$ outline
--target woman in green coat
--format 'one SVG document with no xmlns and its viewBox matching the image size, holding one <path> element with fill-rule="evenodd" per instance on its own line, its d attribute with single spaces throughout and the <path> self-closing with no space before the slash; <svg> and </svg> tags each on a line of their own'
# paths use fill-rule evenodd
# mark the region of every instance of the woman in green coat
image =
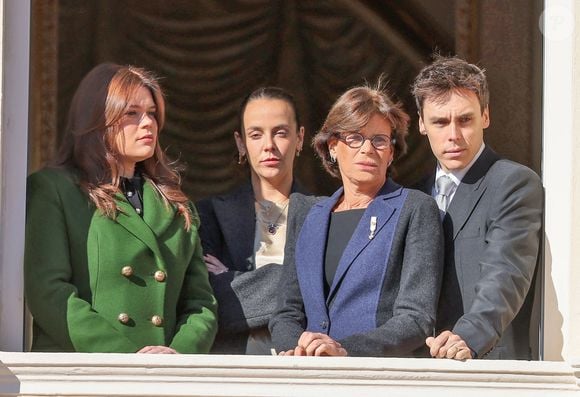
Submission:
<svg viewBox="0 0 580 397">
<path fill-rule="evenodd" d="M 181 190 L 179 175 L 170 165 L 158 143 L 158 134 L 164 123 L 164 99 L 156 79 L 143 69 L 102 63 L 93 69 L 82 81 L 74 96 L 62 145 L 54 165 L 31 175 L 28 180 L 25 269 L 25 297 L 34 319 L 32 351 L 47 351 L 174 353 L 207 353 L 216 334 L 216 302 L 211 290 L 198 236 L 199 219 L 194 207 Z"/>
</svg>

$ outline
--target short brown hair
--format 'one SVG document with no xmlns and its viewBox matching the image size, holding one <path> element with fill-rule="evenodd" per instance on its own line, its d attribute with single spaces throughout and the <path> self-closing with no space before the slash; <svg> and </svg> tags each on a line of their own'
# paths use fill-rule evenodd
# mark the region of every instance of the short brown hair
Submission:
<svg viewBox="0 0 580 397">
<path fill-rule="evenodd" d="M 380 79 L 375 88 L 367 85 L 352 88 L 341 95 L 332 106 L 323 125 L 314 137 L 312 145 L 320 158 L 324 167 L 332 176 L 340 178 L 340 171 L 336 162 L 331 161 L 328 145 L 330 139 L 345 133 L 358 131 L 368 124 L 371 117 L 376 114 L 380 115 L 392 125 L 393 137 L 396 141 L 394 147 L 394 159 L 396 160 L 407 151 L 406 136 L 408 132 L 409 117 L 400 104 L 392 99 L 381 85 Z"/>
<path fill-rule="evenodd" d="M 489 90 L 485 70 L 458 57 L 447 57 L 435 55 L 432 63 L 421 70 L 416 78 L 412 87 L 412 93 L 414 96 L 419 113 L 422 117 L 423 111 L 423 107 L 425 100 L 433 100 L 445 102 L 453 92 L 460 90 L 467 90 L 473 92 L 477 97 L 479 101 L 482 113 L 486 109 L 489 104 Z"/>
</svg>

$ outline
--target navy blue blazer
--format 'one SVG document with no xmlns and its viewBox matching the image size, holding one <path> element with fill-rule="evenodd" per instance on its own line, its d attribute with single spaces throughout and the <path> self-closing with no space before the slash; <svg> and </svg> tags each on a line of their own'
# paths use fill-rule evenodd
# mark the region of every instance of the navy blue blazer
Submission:
<svg viewBox="0 0 580 397">
<path fill-rule="evenodd" d="M 269 324 L 275 346 L 278 351 L 293 349 L 304 330 L 324 333 L 339 341 L 350 355 L 367 356 L 412 356 L 416 350 L 424 346 L 425 338 L 433 333 L 443 266 L 443 240 L 438 208 L 432 198 L 418 191 L 403 188 L 389 180 L 367 208 L 343 253 L 328 295 L 324 295 L 324 262 L 330 214 L 343 193 L 342 187 L 333 196 L 313 205 L 301 229 L 296 245 L 294 263 L 285 263 L 284 273 L 281 279 L 278 307 Z M 371 219 L 376 218 L 376 230 L 371 234 Z"/>
</svg>

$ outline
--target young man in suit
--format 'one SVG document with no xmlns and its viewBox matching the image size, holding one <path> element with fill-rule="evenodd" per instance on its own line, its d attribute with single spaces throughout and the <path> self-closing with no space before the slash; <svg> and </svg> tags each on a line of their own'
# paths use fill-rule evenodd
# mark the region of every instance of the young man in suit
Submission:
<svg viewBox="0 0 580 397">
<path fill-rule="evenodd" d="M 456 57 L 439 57 L 421 71 L 416 78 L 412 89 L 418 107 L 420 133 L 428 138 L 433 153 L 437 160 L 437 168 L 422 188 L 436 199 L 441 212 L 445 237 L 445 270 L 438 312 L 436 334 L 426 340 L 432 357 L 461 359 L 476 358 L 515 359 L 531 359 L 531 351 L 529 330 L 533 296 L 533 286 L 539 254 L 543 206 L 543 188 L 538 175 L 523 165 L 501 158 L 483 141 L 484 131 L 490 124 L 488 84 L 483 70 Z"/>
</svg>

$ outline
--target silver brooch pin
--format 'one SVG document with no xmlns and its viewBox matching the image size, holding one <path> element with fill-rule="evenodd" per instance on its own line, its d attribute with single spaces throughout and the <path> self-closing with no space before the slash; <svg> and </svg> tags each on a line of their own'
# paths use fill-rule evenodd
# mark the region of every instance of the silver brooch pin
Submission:
<svg viewBox="0 0 580 397">
<path fill-rule="evenodd" d="M 374 237 L 377 226 L 377 217 L 375 216 L 371 216 L 370 223 L 370 230 L 369 239 L 373 239 Z"/>
</svg>

